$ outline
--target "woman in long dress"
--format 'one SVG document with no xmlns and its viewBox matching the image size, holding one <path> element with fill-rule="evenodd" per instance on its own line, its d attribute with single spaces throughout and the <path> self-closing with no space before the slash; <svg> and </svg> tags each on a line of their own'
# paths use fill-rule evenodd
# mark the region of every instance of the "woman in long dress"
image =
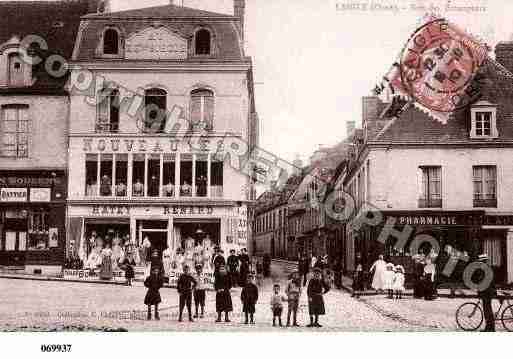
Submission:
<svg viewBox="0 0 513 359">
<path fill-rule="evenodd" d="M 385 289 L 384 280 L 384 274 L 386 270 L 386 263 L 383 258 L 384 258 L 383 255 L 379 255 L 378 260 L 375 261 L 371 267 L 369 271 L 374 273 L 372 282 L 371 287 L 376 290 L 381 292 Z"/>
<path fill-rule="evenodd" d="M 107 243 L 106 248 L 103 249 L 101 253 L 102 257 L 102 261 L 100 273 L 100 279 L 108 280 L 112 279 L 112 250 L 111 250 L 109 245 Z"/>
</svg>

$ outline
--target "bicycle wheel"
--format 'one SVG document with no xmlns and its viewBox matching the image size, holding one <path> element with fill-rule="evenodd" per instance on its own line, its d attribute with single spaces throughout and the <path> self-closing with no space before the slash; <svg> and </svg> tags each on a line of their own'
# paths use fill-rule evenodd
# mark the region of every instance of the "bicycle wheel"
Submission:
<svg viewBox="0 0 513 359">
<path fill-rule="evenodd" d="M 512 305 L 508 305 L 504 310 L 501 315 L 501 320 L 502 324 L 507 331 L 513 331 L 513 303 Z"/>
<path fill-rule="evenodd" d="M 484 319 L 483 311 L 477 303 L 468 302 L 463 304 L 457 309 L 456 314 L 456 321 L 459 327 L 460 328 L 465 331 L 474 331 L 478 329 L 481 325 Z"/>
</svg>

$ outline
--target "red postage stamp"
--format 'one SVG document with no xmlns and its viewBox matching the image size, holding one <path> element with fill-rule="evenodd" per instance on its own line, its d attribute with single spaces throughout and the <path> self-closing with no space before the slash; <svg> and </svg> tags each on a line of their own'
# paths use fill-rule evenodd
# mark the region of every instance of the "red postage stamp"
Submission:
<svg viewBox="0 0 513 359">
<path fill-rule="evenodd" d="M 399 65 L 394 74 L 389 80 L 394 89 L 403 95 L 406 95 L 429 110 L 437 113 L 448 114 L 473 102 L 480 91 L 471 85 L 472 79 L 483 62 L 487 55 L 487 48 L 471 36 L 446 20 L 439 18 L 428 22 L 415 31 L 401 53 Z"/>
</svg>

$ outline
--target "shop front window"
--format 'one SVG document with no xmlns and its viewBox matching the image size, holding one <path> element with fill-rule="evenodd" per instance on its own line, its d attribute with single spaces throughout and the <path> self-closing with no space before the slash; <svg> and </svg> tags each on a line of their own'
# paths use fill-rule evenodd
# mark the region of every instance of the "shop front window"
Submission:
<svg viewBox="0 0 513 359">
<path fill-rule="evenodd" d="M 196 155 L 195 170 L 195 182 L 196 196 L 201 197 L 206 197 L 207 195 L 208 161 L 207 155 Z"/>
<path fill-rule="evenodd" d="M 145 154 L 134 154 L 133 159 L 133 170 L 132 183 L 133 181 L 132 195 L 136 197 L 141 197 L 145 195 L 145 186 L 144 182 L 145 176 Z"/>
<path fill-rule="evenodd" d="M 182 154 L 180 164 L 180 196 L 187 197 L 192 197 L 192 179 L 193 175 L 192 168 L 193 163 L 191 154 Z"/>
<path fill-rule="evenodd" d="M 211 164 L 211 196 L 215 198 L 223 198 L 223 162 L 219 161 L 212 161 Z"/>
<path fill-rule="evenodd" d="M 85 192 L 87 197 L 97 196 L 99 195 L 98 174 L 99 174 L 98 169 L 99 169 L 98 162 L 98 154 L 86 154 L 85 170 L 86 174 L 85 178 L 87 179 L 85 184 L 86 188 Z"/>
<path fill-rule="evenodd" d="M 147 195 L 151 197 L 160 197 L 160 155 L 156 154 L 152 154 L 148 156 L 148 166 L 146 182 L 148 187 Z"/>
<path fill-rule="evenodd" d="M 163 159 L 163 191 L 162 195 L 165 197 L 175 197 L 175 174 L 176 170 L 175 166 L 176 162 L 174 154 L 164 154 Z"/>
<path fill-rule="evenodd" d="M 115 157 L 115 183 L 114 181 L 115 195 L 118 197 L 123 197 L 127 196 L 127 190 L 128 168 L 128 154 L 116 154 Z"/>
<path fill-rule="evenodd" d="M 113 191 L 112 190 L 112 181 L 113 175 L 112 177 L 113 167 L 113 154 L 101 154 L 100 169 L 100 196 L 112 196 Z"/>
</svg>

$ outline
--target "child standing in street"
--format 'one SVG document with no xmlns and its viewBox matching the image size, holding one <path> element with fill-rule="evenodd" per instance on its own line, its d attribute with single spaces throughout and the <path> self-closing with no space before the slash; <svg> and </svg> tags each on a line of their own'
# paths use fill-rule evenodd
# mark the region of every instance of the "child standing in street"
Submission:
<svg viewBox="0 0 513 359">
<path fill-rule="evenodd" d="M 273 293 L 271 297 L 271 309 L 273 313 L 273 327 L 277 326 L 276 325 L 276 318 L 278 318 L 278 322 L 281 328 L 283 326 L 281 323 L 281 314 L 283 311 L 283 305 L 282 301 L 287 299 L 285 297 L 280 294 L 280 285 L 276 283 L 273 287 Z"/>
<path fill-rule="evenodd" d="M 285 297 L 280 294 L 280 285 L 278 284 L 274 284 L 273 289 L 273 293 L 271 297 L 271 303 L 270 301 L 271 308 L 273 315 L 273 327 L 276 326 L 276 318 L 278 318 L 280 328 L 281 326 L 282 328 L 282 322 L 281 317 L 283 309 L 283 306 L 282 301 L 287 299 Z"/>
<path fill-rule="evenodd" d="M 352 296 L 358 298 L 360 297 L 361 292 L 363 292 L 364 288 L 363 269 L 362 265 L 358 264 L 355 271 L 353 275 L 353 280 L 352 287 L 353 291 Z"/>
<path fill-rule="evenodd" d="M 206 289 L 205 276 L 203 272 L 203 268 L 201 264 L 197 264 L 196 267 L 196 272 L 194 276 L 196 283 L 193 294 L 194 298 L 195 312 L 194 318 L 198 318 L 198 309 L 200 306 L 201 310 L 200 318 L 204 318 L 204 313 L 206 293 Z"/>
<path fill-rule="evenodd" d="M 288 306 L 287 318 L 287 322 L 286 326 L 289 327 L 290 325 L 291 313 L 293 318 L 293 326 L 299 326 L 297 322 L 297 313 L 299 305 L 299 301 L 301 292 L 301 282 L 299 272 L 294 272 L 287 286 L 287 290 L 286 290 Z"/>
<path fill-rule="evenodd" d="M 241 292 L 241 301 L 243 305 L 243 311 L 245 315 L 245 320 L 244 324 L 248 324 L 248 315 L 250 318 L 250 323 L 254 325 L 254 320 L 255 306 L 258 300 L 258 288 L 255 284 L 255 277 L 253 276 L 248 277 L 247 283 Z"/>
<path fill-rule="evenodd" d="M 401 265 L 397 265 L 395 268 L 395 273 L 394 277 L 393 288 L 395 296 L 395 299 L 402 299 L 402 295 L 404 291 L 404 284 L 405 280 L 404 273 L 404 269 Z"/>
<path fill-rule="evenodd" d="M 394 264 L 390 263 L 386 264 L 386 269 L 383 275 L 384 288 L 387 292 L 387 298 L 392 299 L 393 299 L 393 288 L 394 274 L 395 276 L 394 269 Z"/>
<path fill-rule="evenodd" d="M 147 306 L 147 320 L 151 320 L 151 306 L 153 305 L 155 308 L 155 320 L 159 320 L 158 306 L 161 301 L 161 298 L 159 290 L 163 287 L 163 279 L 158 268 L 154 268 L 151 272 L 150 276 L 145 279 L 144 284 L 148 289 L 147 293 L 145 297 L 144 302 Z"/>
<path fill-rule="evenodd" d="M 190 322 L 193 322 L 191 310 L 192 292 L 196 286 L 196 281 L 189 273 L 189 265 L 184 265 L 183 272 L 180 276 L 177 283 L 177 290 L 179 294 L 179 317 L 178 321 L 181 322 L 182 318 L 183 310 L 186 305 Z"/>
<path fill-rule="evenodd" d="M 331 289 L 329 287 L 322 278 L 321 273 L 323 272 L 318 268 L 314 268 L 314 277 L 309 281 L 307 290 L 309 310 L 310 320 L 310 324 L 306 327 L 323 327 L 318 322 L 319 315 L 325 315 L 325 307 L 323 297 L 323 295 Z"/>
</svg>

